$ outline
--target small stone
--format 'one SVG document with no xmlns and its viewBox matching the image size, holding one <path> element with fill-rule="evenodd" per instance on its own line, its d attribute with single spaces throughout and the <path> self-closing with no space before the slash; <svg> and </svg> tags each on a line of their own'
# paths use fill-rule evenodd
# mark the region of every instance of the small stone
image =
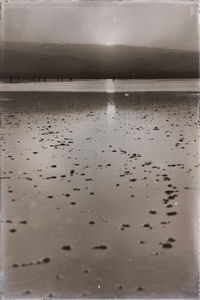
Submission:
<svg viewBox="0 0 200 300">
<path fill-rule="evenodd" d="M 168 242 L 175 242 L 176 240 L 175 239 L 170 237 L 169 239 L 168 237 Z"/>
<path fill-rule="evenodd" d="M 89 224 L 94 225 L 96 223 L 94 221 L 90 221 Z"/>
<path fill-rule="evenodd" d="M 20 267 L 19 266 L 19 265 L 14 263 L 12 266 L 14 268 Z"/>
<path fill-rule="evenodd" d="M 149 213 L 151 214 L 155 214 L 153 215 L 157 214 L 156 210 L 150 210 Z"/>
<path fill-rule="evenodd" d="M 139 286 L 138 288 L 137 286 L 137 291 L 143 291 L 145 289 L 143 287 Z"/>
<path fill-rule="evenodd" d="M 168 249 L 172 248 L 173 246 L 169 243 L 164 243 L 162 246 L 163 248 Z"/>
<path fill-rule="evenodd" d="M 27 221 L 23 220 L 25 221 L 21 221 L 18 223 L 23 224 L 27 224 Z"/>
<path fill-rule="evenodd" d="M 50 258 L 47 257 L 43 259 L 42 262 L 45 263 L 49 263 L 50 262 Z"/>
<path fill-rule="evenodd" d="M 168 216 L 172 216 L 177 215 L 177 212 L 168 212 L 167 214 Z"/>
<path fill-rule="evenodd" d="M 71 246 L 70 245 L 66 245 L 61 248 L 66 251 L 70 251 L 71 250 Z"/>
<path fill-rule="evenodd" d="M 100 250 L 104 250 L 108 248 L 106 245 L 101 245 L 99 246 L 95 246 L 91 249 Z"/>
</svg>

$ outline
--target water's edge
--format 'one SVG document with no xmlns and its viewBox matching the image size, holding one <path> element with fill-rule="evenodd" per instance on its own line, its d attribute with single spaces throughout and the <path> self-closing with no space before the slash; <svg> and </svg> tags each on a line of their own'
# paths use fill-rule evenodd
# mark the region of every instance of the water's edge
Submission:
<svg viewBox="0 0 200 300">
<path fill-rule="evenodd" d="M 29 91 L 36 92 L 41 91 L 78 92 L 105 92 L 109 93 L 120 92 L 148 91 L 171 91 L 198 92 L 200 89 L 200 79 L 180 79 L 176 80 L 172 79 L 149 80 L 118 80 L 107 79 L 103 80 L 82 80 L 66 81 L 58 82 L 54 81 L 38 82 L 16 82 L 10 83 L 0 82 L 0 92 L 9 91 Z"/>
</svg>

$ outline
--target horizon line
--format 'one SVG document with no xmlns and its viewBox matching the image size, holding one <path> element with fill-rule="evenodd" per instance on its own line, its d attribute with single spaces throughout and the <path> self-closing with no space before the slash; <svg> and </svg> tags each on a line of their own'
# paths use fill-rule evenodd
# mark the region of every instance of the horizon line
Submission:
<svg viewBox="0 0 200 300">
<path fill-rule="evenodd" d="M 116 47 L 132 47 L 137 48 L 156 49 L 167 50 L 171 51 L 188 52 L 198 52 L 200 51 L 199 46 L 197 50 L 193 49 L 193 50 L 178 48 L 169 48 L 165 47 L 149 46 L 135 45 L 115 43 L 72 43 L 54 42 L 50 42 L 32 41 L 12 41 L 8 40 L 6 41 L 0 40 L 0 45 L 3 44 L 9 43 L 28 44 L 33 44 L 48 45 L 67 46 L 97 46 Z M 87 0 L 89 1 L 91 0 Z M 116 0 L 112 0 L 114 1 Z"/>
</svg>

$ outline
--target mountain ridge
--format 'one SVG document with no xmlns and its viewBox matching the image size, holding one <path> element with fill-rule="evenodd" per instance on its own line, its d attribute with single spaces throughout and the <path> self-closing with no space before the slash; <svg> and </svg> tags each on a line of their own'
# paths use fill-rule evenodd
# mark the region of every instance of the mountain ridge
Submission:
<svg viewBox="0 0 200 300">
<path fill-rule="evenodd" d="M 86 44 L 72 44 L 28 43 L 0 42 L 0 52 L 1 74 L 1 78 L 17 77 L 24 78 L 28 77 L 61 78 L 108 78 L 179 78 L 195 78 L 199 77 L 199 56 L 198 52 L 193 52 L 178 50 L 174 50 L 159 48 L 153 48 L 123 45 L 112 45 Z"/>
</svg>

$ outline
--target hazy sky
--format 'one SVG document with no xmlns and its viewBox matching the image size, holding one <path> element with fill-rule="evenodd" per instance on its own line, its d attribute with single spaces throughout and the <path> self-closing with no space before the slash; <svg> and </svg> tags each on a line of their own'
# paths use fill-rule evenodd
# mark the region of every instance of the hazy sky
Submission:
<svg viewBox="0 0 200 300">
<path fill-rule="evenodd" d="M 161 3 L 155 0 L 151 2 L 142 2 L 110 1 L 86 1 L 82 0 L 76 1 L 58 1 L 39 1 L 35 0 L 34 2 L 26 1 L 19 1 L 15 0 L 2 4 L 1 23 L 1 40 L 59 43 L 84 43 L 113 44 L 124 44 L 128 45 L 162 47 L 189 50 L 197 50 L 198 40 L 198 9 L 197 4 L 188 2 L 182 4 L 177 1 L 170 3 Z"/>
</svg>

